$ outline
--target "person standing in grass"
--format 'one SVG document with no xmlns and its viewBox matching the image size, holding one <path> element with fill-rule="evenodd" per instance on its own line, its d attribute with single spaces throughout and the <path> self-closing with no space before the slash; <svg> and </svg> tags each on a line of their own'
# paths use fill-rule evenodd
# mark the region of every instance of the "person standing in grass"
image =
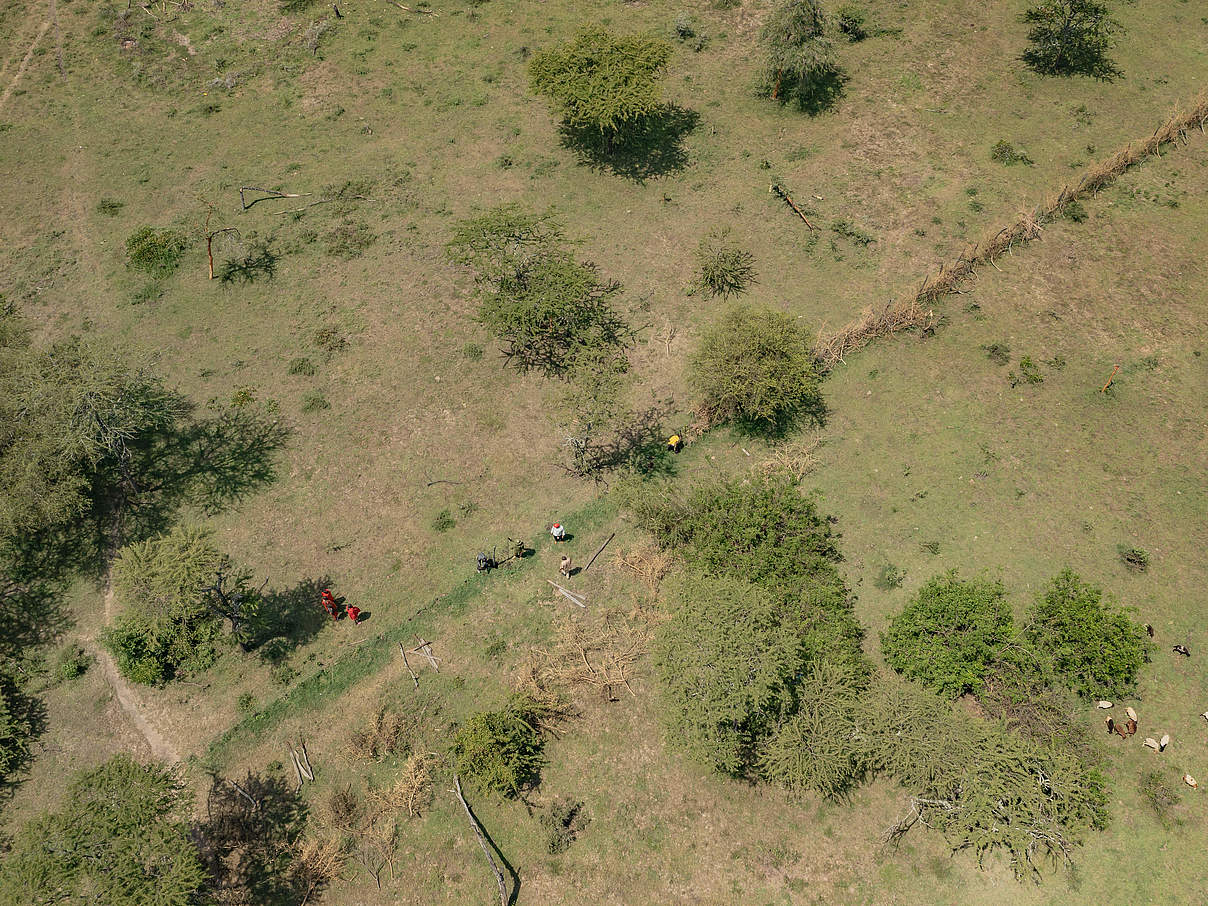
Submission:
<svg viewBox="0 0 1208 906">
<path fill-rule="evenodd" d="M 550 527 L 550 532 L 554 542 L 557 543 L 565 540 L 566 534 L 564 526 L 556 522 Z"/>
</svg>

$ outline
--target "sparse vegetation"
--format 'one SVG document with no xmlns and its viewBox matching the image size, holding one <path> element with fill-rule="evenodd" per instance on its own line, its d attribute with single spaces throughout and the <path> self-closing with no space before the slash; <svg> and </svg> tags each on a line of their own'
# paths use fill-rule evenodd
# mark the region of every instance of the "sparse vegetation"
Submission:
<svg viewBox="0 0 1208 906">
<path fill-rule="evenodd" d="M 697 252 L 700 287 L 712 297 L 726 297 L 744 292 L 755 280 L 754 256 L 729 238 L 729 229 L 712 231 L 702 240 Z"/>
<path fill-rule="evenodd" d="M 159 277 L 169 276 L 176 269 L 188 246 L 188 239 L 183 233 L 170 229 L 156 230 L 149 226 L 143 226 L 130 235 L 126 241 L 127 258 L 131 267 Z"/>
</svg>

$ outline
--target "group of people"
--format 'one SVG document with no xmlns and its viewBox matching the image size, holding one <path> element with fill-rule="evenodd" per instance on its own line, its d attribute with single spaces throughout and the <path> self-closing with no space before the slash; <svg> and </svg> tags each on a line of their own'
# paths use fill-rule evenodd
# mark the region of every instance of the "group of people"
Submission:
<svg viewBox="0 0 1208 906">
<path fill-rule="evenodd" d="M 341 602 L 337 602 L 330 589 L 322 589 L 321 604 L 335 622 L 340 618 L 341 608 Z M 361 610 L 353 604 L 346 604 L 342 610 L 353 624 L 359 623 L 361 616 Z"/>
</svg>

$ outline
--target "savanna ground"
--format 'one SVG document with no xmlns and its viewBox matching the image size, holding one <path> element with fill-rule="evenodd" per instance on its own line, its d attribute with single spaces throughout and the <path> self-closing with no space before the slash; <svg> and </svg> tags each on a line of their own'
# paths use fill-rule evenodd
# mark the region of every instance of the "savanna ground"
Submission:
<svg viewBox="0 0 1208 906">
<path fill-rule="evenodd" d="M 726 226 L 756 253 L 759 282 L 748 295 L 824 329 L 911 290 L 939 263 L 1128 140 L 1144 136 L 1207 83 L 1208 18 L 1196 2 L 1120 6 L 1126 32 L 1114 56 L 1126 75 L 1113 83 L 1035 76 L 1017 60 L 1025 35 L 1017 0 L 867 1 L 871 22 L 893 31 L 841 49 L 850 82 L 834 110 L 812 118 L 753 97 L 761 1 L 723 10 L 692 3 L 437 3 L 411 15 L 386 2 L 347 0 L 337 21 L 322 3 L 286 16 L 272 0 L 136 11 L 125 32 L 95 3 L 11 2 L 0 11 L 0 290 L 34 320 L 43 339 L 95 331 L 157 352 L 163 372 L 198 404 L 243 393 L 274 401 L 296 429 L 268 488 L 219 513 L 191 513 L 278 590 L 325 579 L 372 616 L 363 626 L 329 625 L 289 657 L 296 676 L 283 685 L 255 658 L 229 654 L 193 684 L 136 690 L 146 714 L 203 783 L 205 767 L 263 769 L 303 734 L 319 773 L 312 798 L 352 777 L 346 738 L 383 701 L 407 701 L 413 687 L 393 646 L 417 632 L 435 640 L 441 673 L 421 672 L 422 689 L 438 702 L 437 729 L 505 696 L 530 648 L 548 643 L 555 614 L 572 606 L 548 595 L 557 564 L 544 527 L 563 520 L 580 564 L 615 529 L 613 547 L 573 583 L 597 607 L 637 593 L 610 555 L 643 542 L 603 489 L 568 476 L 545 381 L 507 371 L 475 321 L 471 279 L 442 255 L 454 220 L 505 200 L 558 211 L 586 257 L 624 285 L 632 322 L 647 325 L 635 354 L 635 408 L 657 407 L 668 429 L 691 420 L 683 367 L 696 337 L 723 308 L 689 291 L 695 246 L 708 228 Z M 903 808 L 901 791 L 884 782 L 861 788 L 849 804 L 829 804 L 707 775 L 665 744 L 647 670 L 612 704 L 587 698 L 551 744 L 534 807 L 563 795 L 583 799 L 591 823 L 565 854 L 547 855 L 539 825 L 522 804 L 475 800 L 477 813 L 520 879 L 518 903 L 1034 903 L 1197 902 L 1207 870 L 1203 793 L 1185 789 L 1173 823 L 1162 825 L 1141 800 L 1136 781 L 1144 768 L 1208 778 L 1204 649 L 1208 358 L 1202 321 L 1208 309 L 1208 140 L 1197 133 L 1088 201 L 1085 223 L 1058 222 L 944 302 L 937 335 L 892 337 L 850 356 L 823 385 L 830 413 L 809 482 L 838 519 L 846 570 L 874 656 L 878 632 L 925 578 L 948 568 L 1003 577 L 1019 610 L 1065 564 L 1134 605 L 1161 642 L 1134 702 L 1148 730 L 1174 738 L 1161 760 L 1136 742 L 1100 737 L 1110 760 L 1111 824 L 1041 885 L 1021 884 L 992 858 L 983 869 L 922 828 L 888 852 L 879 839 Z M 665 89 L 691 126 L 648 172 L 593 167 L 559 142 L 558 123 L 526 87 L 525 58 L 587 22 L 671 36 L 674 17 L 687 11 L 707 40 L 700 51 L 678 44 Z M 406 823 L 395 876 L 379 890 L 354 865 L 325 897 L 333 903 L 488 902 L 495 887 L 457 801 L 438 780 L 429 812 Z M 4 809 L 9 827 L 58 798 L 67 774 L 123 750 L 150 755 L 98 670 L 48 693 L 49 724 L 31 773 Z M 206 279 L 203 233 L 208 206 L 212 224 L 272 238 L 284 255 L 274 280 L 230 287 Z M 676 483 L 747 471 L 771 454 L 764 441 L 713 430 L 673 461 Z M 180 270 L 161 282 L 126 267 L 123 240 L 142 224 L 183 228 L 195 239 Z M 315 195 L 352 180 L 363 197 L 278 217 L 308 197 L 239 207 L 241 184 Z M 70 596 L 71 636 L 94 637 L 106 621 L 102 587 L 81 580 Z M 537 553 L 484 578 L 473 574 L 475 552 L 523 536 Z M 778 180 L 805 203 L 823 231 L 813 235 L 767 191 Z M 1010 387 L 1007 374 L 1024 354 L 1038 362 L 1044 383 Z M 1034 163 L 1006 167 L 989 156 L 999 138 L 1023 148 Z M 1130 573 L 1116 556 L 1120 544 L 1150 551 L 1150 570 Z M 841 218 L 876 239 L 865 247 L 826 228 Z M 1009 345 L 1011 364 L 996 365 L 982 347 Z M 877 581 L 889 564 L 906 573 L 899 588 Z M 287 373 L 303 355 L 319 365 L 314 376 Z M 432 527 L 443 509 L 457 521 L 446 533 Z M 360 237 L 372 239 L 355 258 L 339 255 Z M 255 697 L 250 716 L 235 707 L 243 692 Z M 1097 392 L 1118 362 L 1112 394 Z M 302 406 L 317 390 L 331 407 Z"/>
</svg>

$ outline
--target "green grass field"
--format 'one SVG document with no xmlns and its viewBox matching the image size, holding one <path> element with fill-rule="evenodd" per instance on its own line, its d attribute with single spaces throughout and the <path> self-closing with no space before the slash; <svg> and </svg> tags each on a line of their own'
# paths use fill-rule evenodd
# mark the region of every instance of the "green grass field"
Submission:
<svg viewBox="0 0 1208 906">
<path fill-rule="evenodd" d="M 363 626 L 327 625 L 288 658 L 296 677 L 283 685 L 259 658 L 232 651 L 193 683 L 135 690 L 142 708 L 203 788 L 207 766 L 233 772 L 287 762 L 289 740 L 304 736 L 318 771 L 312 802 L 363 770 L 347 753 L 348 736 L 383 702 L 415 697 L 395 645 L 418 634 L 435 641 L 441 673 L 420 672 L 421 689 L 437 703 L 424 742 L 442 752 L 452 723 L 507 696 L 530 650 L 547 646 L 570 603 L 550 594 L 558 563 L 545 526 L 563 520 L 578 564 L 615 530 L 613 545 L 576 583 L 594 605 L 627 605 L 639 590 L 612 555 L 645 543 L 605 488 L 568 475 L 548 382 L 507 369 L 475 317 L 472 277 L 443 256 L 455 220 L 505 201 L 558 212 L 582 255 L 621 283 L 631 322 L 645 326 L 633 355 L 633 407 L 657 407 L 667 429 L 687 427 L 694 406 L 683 374 L 689 351 L 724 306 L 691 292 L 694 249 L 711 227 L 726 227 L 755 253 L 759 282 L 747 294 L 823 332 L 916 289 L 927 274 L 1130 140 L 1143 138 L 1208 84 L 1208 12 L 1193 0 L 1120 5 L 1119 81 L 1036 76 L 1022 66 L 1024 0 L 864 0 L 871 24 L 888 32 L 839 49 L 850 79 L 835 109 L 813 118 L 754 96 L 763 0 L 719 10 L 709 3 L 433 0 L 409 13 L 384 0 L 346 0 L 336 20 L 322 2 L 286 15 L 276 0 L 139 8 L 115 25 L 116 8 L 74 0 L 21 0 L 0 8 L 0 293 L 32 319 L 41 340 L 97 333 L 156 353 L 163 374 L 200 406 L 241 393 L 275 405 L 294 429 L 268 486 L 218 513 L 188 512 L 276 590 L 322 579 L 371 614 Z M 936 336 L 896 335 L 851 355 L 822 384 L 829 414 L 808 483 L 838 521 L 846 575 L 875 660 L 879 632 L 926 578 L 948 569 L 1003 578 L 1018 614 L 1064 565 L 1108 589 L 1155 627 L 1158 647 L 1134 701 L 1146 734 L 1168 732 L 1174 741 L 1163 755 L 1101 733 L 1100 714 L 1088 703 L 1084 719 L 1108 758 L 1111 823 L 1040 884 L 1020 883 L 993 857 L 982 867 L 923 827 L 888 851 L 880 837 L 904 810 L 902 790 L 879 780 L 838 805 L 711 776 L 664 740 L 656 688 L 645 661 L 614 703 L 587 694 L 550 743 L 534 810 L 563 795 L 583 799 L 590 822 L 567 852 L 551 856 L 525 803 L 475 800 L 475 810 L 519 879 L 517 903 L 993 904 L 1203 903 L 1205 791 L 1185 788 L 1171 822 L 1160 823 L 1137 791 L 1143 769 L 1208 779 L 1208 673 L 1204 672 L 1208 470 L 1208 137 L 1196 132 L 1090 199 L 1084 223 L 1057 221 L 943 302 Z M 664 86 L 668 100 L 698 115 L 664 172 L 626 173 L 587 165 L 559 142 L 557 121 L 527 89 L 526 59 L 588 22 L 674 39 L 673 20 L 687 12 L 706 39 L 700 51 L 678 41 Z M 380 888 L 352 862 L 325 903 L 489 903 L 495 885 L 449 783 L 438 776 L 429 810 L 403 824 L 398 860 Z M 120 751 L 151 754 L 97 670 L 47 692 L 48 726 L 35 761 L 0 818 L 9 830 L 62 797 L 67 775 Z M 773 454 L 767 442 L 711 429 L 672 462 L 675 484 L 749 472 Z M 126 267 L 125 238 L 141 225 L 182 229 L 193 240 L 179 270 L 157 281 Z M 260 237 L 282 254 L 275 278 L 244 285 L 207 280 L 204 234 L 237 227 L 213 240 L 218 263 Z M 81 578 L 69 594 L 70 638 L 96 638 L 107 621 L 102 589 Z M 523 537 L 536 554 L 480 578 L 474 555 Z M 813 233 L 767 190 L 781 182 L 822 229 Z M 1012 387 L 1006 377 L 1024 355 L 1038 362 L 1044 382 Z M 301 195 L 240 208 L 241 185 Z M 990 157 L 999 139 L 1024 150 L 1033 163 L 1005 166 Z M 1126 570 L 1118 545 L 1148 550 L 1148 572 Z M 874 239 L 866 246 L 830 228 L 841 220 Z M 983 347 L 1009 346 L 1010 365 L 995 364 Z M 889 565 L 905 572 L 899 588 L 877 581 Z M 314 375 L 289 373 L 299 357 L 315 363 Z M 439 533 L 432 523 L 446 509 L 457 525 Z M 345 198 L 311 206 L 346 185 Z M 387 780 L 390 762 L 367 769 Z"/>
</svg>

